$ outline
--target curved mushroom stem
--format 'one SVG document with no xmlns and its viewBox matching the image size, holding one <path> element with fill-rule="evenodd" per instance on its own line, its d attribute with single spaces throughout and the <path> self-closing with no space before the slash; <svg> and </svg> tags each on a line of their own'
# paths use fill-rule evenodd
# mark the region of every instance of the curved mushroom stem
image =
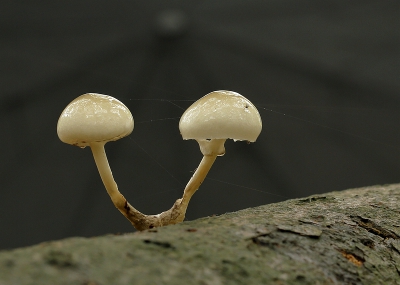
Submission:
<svg viewBox="0 0 400 285">
<path fill-rule="evenodd" d="M 224 144 L 227 139 L 213 139 L 211 140 L 198 140 L 201 151 L 204 155 L 198 167 L 189 181 L 185 188 L 184 193 L 182 198 L 177 200 L 172 208 L 169 210 L 160 214 L 161 218 L 169 213 L 170 217 L 170 221 L 169 224 L 174 224 L 182 222 L 184 220 L 186 212 L 189 202 L 191 198 L 198 189 L 203 182 L 208 173 L 212 166 L 218 156 L 222 156 L 225 152 Z"/>
<path fill-rule="evenodd" d="M 217 156 L 218 155 L 215 154 L 211 155 L 204 155 L 198 167 L 189 181 L 186 187 L 185 188 L 182 200 L 181 204 L 182 202 L 186 209 L 191 198 L 198 189 L 203 182 L 208 173 L 211 168 L 217 157 Z"/>
<path fill-rule="evenodd" d="M 224 148 L 225 139 L 216 139 L 208 141 L 199 141 L 200 148 L 204 156 L 198 167 L 186 186 L 182 198 L 177 200 L 170 209 L 157 215 L 146 215 L 132 207 L 122 194 L 119 191 L 111 171 L 104 148 L 105 142 L 90 143 L 91 150 L 100 175 L 104 185 L 112 201 L 116 207 L 132 224 L 138 230 L 144 230 L 167 225 L 180 223 L 184 220 L 186 212 L 190 199 L 200 186 L 208 173 L 218 155 L 223 155 L 225 151 Z"/>
<path fill-rule="evenodd" d="M 147 220 L 145 215 L 140 212 L 130 205 L 123 195 L 119 192 L 118 187 L 113 177 L 104 148 L 105 142 L 97 142 L 95 143 L 90 143 L 90 145 L 96 165 L 104 185 L 111 199 L 115 206 L 132 224 L 135 228 L 139 229 L 145 220 Z"/>
</svg>

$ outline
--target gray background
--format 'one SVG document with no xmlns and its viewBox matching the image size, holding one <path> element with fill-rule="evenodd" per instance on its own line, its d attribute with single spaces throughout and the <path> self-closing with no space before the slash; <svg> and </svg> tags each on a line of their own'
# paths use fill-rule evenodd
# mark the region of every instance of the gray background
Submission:
<svg viewBox="0 0 400 285">
<path fill-rule="evenodd" d="M 290 0 L 268 1 L 91 1 L 2 1 L 0 5 L 0 129 L 2 133 L 0 159 L 0 250 L 71 236 L 93 236 L 102 234 L 133 231 L 131 225 L 113 206 L 102 185 L 89 149 L 84 150 L 61 143 L 56 134 L 57 119 L 65 106 L 76 97 L 87 92 L 109 94 L 123 101 L 130 109 L 135 119 L 135 129 L 129 137 L 106 145 L 111 167 L 121 191 L 135 207 L 148 215 L 167 210 L 180 195 L 202 156 L 195 141 L 182 141 L 178 128 L 179 117 L 193 101 L 214 90 L 224 89 L 238 92 L 250 99 L 259 109 L 263 122 L 263 131 L 255 144 L 227 142 L 225 156 L 217 159 L 208 177 L 189 205 L 187 220 L 307 195 L 368 185 L 400 182 L 399 111 L 400 104 L 399 1 L 298 1 Z"/>
</svg>

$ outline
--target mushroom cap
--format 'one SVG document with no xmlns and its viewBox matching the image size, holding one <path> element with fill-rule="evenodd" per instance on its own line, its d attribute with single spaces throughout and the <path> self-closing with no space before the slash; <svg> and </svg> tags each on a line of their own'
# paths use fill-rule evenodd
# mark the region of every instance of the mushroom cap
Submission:
<svg viewBox="0 0 400 285">
<path fill-rule="evenodd" d="M 58 121 L 57 132 L 60 140 L 66 143 L 82 147 L 88 146 L 90 143 L 99 142 L 115 141 L 130 134 L 133 130 L 134 124 L 133 118 L 128 108 L 121 102 L 111 96 L 93 93 L 87 93 L 76 98 L 64 109 Z"/>
<path fill-rule="evenodd" d="M 233 91 L 228 91 L 222 90 L 212 92 L 204 96 L 191 105 L 184 113 L 181 118 L 179 124 L 179 128 L 183 139 L 194 139 L 198 140 L 211 139 L 225 139 L 244 140 L 254 142 L 260 133 L 262 128 L 262 123 L 260 115 L 256 107 L 247 99 L 243 96 Z"/>
</svg>

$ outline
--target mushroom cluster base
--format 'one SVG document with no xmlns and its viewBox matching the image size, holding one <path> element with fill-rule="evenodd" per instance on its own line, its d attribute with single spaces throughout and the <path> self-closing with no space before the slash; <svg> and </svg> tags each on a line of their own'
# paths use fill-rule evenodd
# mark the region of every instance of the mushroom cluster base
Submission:
<svg viewBox="0 0 400 285">
<path fill-rule="evenodd" d="M 400 184 L 362 188 L 330 193 L 247 209 L 218 216 L 208 217 L 175 225 L 122 235 L 112 235 L 90 238 L 74 238 L 44 243 L 30 247 L 0 252 L 0 284 L 89 284 L 93 285 L 110 284 L 302 284 L 400 284 Z"/>
</svg>

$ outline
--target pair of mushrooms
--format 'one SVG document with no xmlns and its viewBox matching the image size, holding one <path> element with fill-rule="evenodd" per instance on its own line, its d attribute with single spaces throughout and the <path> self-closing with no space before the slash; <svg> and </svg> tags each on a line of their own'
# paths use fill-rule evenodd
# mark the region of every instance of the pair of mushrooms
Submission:
<svg viewBox="0 0 400 285">
<path fill-rule="evenodd" d="M 183 222 L 190 199 L 201 185 L 214 162 L 217 156 L 222 156 L 225 152 L 224 144 L 226 139 L 243 140 L 254 143 L 260 133 L 262 126 L 261 118 L 257 109 L 250 101 L 238 93 L 230 91 L 215 91 L 206 95 L 194 103 L 185 111 L 180 120 L 179 125 L 180 132 L 184 140 L 195 139 L 199 144 L 203 158 L 184 190 L 183 197 L 177 200 L 169 210 L 156 215 L 146 215 L 135 209 L 119 191 L 111 171 L 106 155 L 104 147 L 107 142 L 117 140 L 130 134 L 134 126 L 134 121 L 130 111 L 122 102 L 110 96 L 92 93 L 81 95 L 70 103 L 63 111 L 58 121 L 57 130 L 60 141 L 83 148 L 87 146 L 91 148 L 99 173 L 107 191 L 117 209 L 128 219 L 137 230 L 143 230 Z"/>
</svg>

